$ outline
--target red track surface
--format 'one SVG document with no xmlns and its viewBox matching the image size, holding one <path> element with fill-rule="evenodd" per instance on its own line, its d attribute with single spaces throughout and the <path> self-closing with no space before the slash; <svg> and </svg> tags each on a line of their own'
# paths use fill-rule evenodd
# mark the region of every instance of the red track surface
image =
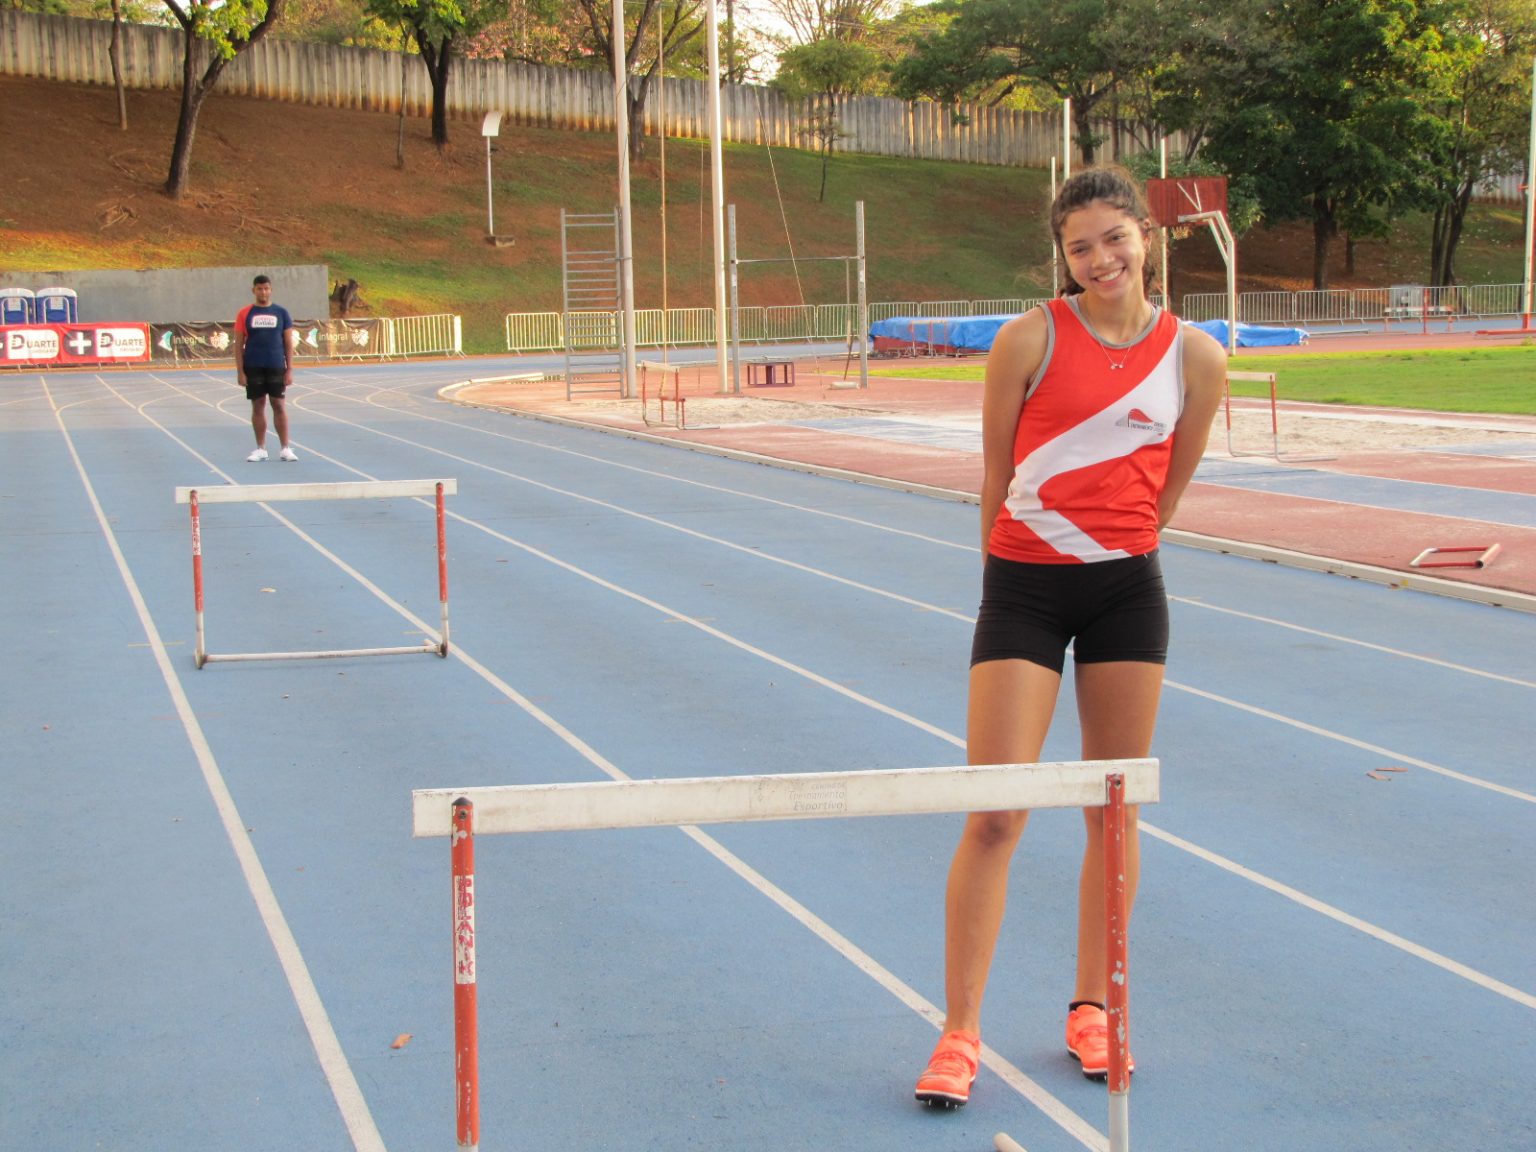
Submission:
<svg viewBox="0 0 1536 1152">
<path fill-rule="evenodd" d="M 1442 513 L 1401 511 L 1196 482 L 1185 496 L 1172 527 L 1211 537 L 1526 594 L 1536 594 L 1536 529 L 1464 519 Z M 485 383 L 458 390 L 457 400 L 760 456 L 793 464 L 878 477 L 901 484 L 976 494 L 982 475 L 980 454 L 812 428 L 794 423 L 814 417 L 804 409 L 790 409 L 785 421 L 684 429 L 644 425 L 634 404 L 623 410 L 565 399 L 564 384 Z M 976 419 L 982 398 L 980 383 L 872 377 L 868 390 L 834 389 L 844 367 L 840 359 L 833 371 L 820 375 L 802 365 L 796 385 L 743 390 L 758 400 L 833 405 L 880 415 L 938 421 Z M 1536 461 L 1420 451 L 1354 453 L 1331 459 L 1274 465 L 1536 496 Z M 1487 568 L 1414 569 L 1410 562 L 1427 548 L 1499 543 L 1500 552 Z M 1312 351 L 1488 343 L 1470 334 L 1332 338 Z M 1390 415 L 1529 432 L 1536 444 L 1536 417 L 1452 417 L 1395 411 Z M 689 370 L 683 396 L 701 398 L 717 395 L 712 376 Z"/>
</svg>

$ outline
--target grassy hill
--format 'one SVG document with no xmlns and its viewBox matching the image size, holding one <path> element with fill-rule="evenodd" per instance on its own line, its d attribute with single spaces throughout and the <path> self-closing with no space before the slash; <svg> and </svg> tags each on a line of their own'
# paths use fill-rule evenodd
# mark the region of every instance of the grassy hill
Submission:
<svg viewBox="0 0 1536 1152">
<path fill-rule="evenodd" d="M 174 203 L 161 194 L 174 134 L 177 92 L 130 92 L 130 132 L 120 132 L 111 89 L 0 76 L 0 105 L 16 152 L 0 169 L 0 268 L 10 271 L 324 262 L 333 280 L 357 279 L 366 314 L 401 315 L 451 311 L 464 315 L 466 348 L 486 352 L 502 348 L 501 316 L 508 311 L 557 311 L 561 305 L 560 212 L 608 212 L 616 201 L 616 163 L 611 135 L 503 126 L 492 161 L 496 231 L 516 241 L 501 249 L 486 243 L 485 151 L 475 123 L 452 122 L 450 150 L 439 155 L 422 120 L 407 121 L 404 168 L 396 167 L 397 117 L 213 95 L 200 117 L 188 196 Z M 736 204 L 739 256 L 750 258 L 852 254 L 855 200 L 865 200 L 870 300 L 990 298 L 1041 294 L 1050 286 L 1046 172 L 843 155 L 832 159 L 825 202 L 818 202 L 821 158 L 809 152 L 729 144 L 724 158 L 727 199 Z M 645 158 L 632 168 L 637 302 L 651 308 L 666 303 L 681 308 L 712 304 L 708 147 L 704 141 L 669 140 L 665 149 L 665 199 L 659 141 L 647 139 Z M 1463 283 L 1517 282 L 1521 279 L 1522 212 L 1511 206 L 1476 208 L 1458 254 Z M 1311 237 L 1305 225 L 1256 230 L 1239 241 L 1240 290 L 1310 288 Z M 1427 266 L 1427 222 L 1410 218 L 1389 241 L 1361 243 L 1354 276 L 1343 276 L 1341 243 L 1333 287 L 1374 287 L 1423 280 Z M 840 303 L 846 288 L 841 264 L 801 262 L 742 269 L 744 304 Z M 1225 288 L 1221 260 L 1207 233 L 1197 233 L 1172 246 L 1173 296 Z"/>
</svg>

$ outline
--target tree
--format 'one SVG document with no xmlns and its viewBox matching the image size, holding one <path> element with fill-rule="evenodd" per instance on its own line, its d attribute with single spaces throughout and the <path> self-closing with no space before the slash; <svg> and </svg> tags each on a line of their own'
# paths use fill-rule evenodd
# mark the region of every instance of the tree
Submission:
<svg viewBox="0 0 1536 1152">
<path fill-rule="evenodd" d="M 1523 169 L 1527 156 L 1531 90 L 1531 61 L 1536 49 L 1536 4 L 1531 0 L 1479 0 L 1465 10 L 1454 26 L 1462 33 L 1465 55 L 1450 93 L 1431 108 L 1440 119 L 1441 133 L 1430 195 L 1432 218 L 1429 284 L 1440 287 L 1456 284 L 1454 259 L 1473 194 L 1485 180 Z"/>
<path fill-rule="evenodd" d="M 383 24 L 399 28 L 414 42 L 428 74 L 432 90 L 431 137 L 440 152 L 448 146 L 447 96 L 454 55 L 462 53 L 464 44 L 498 14 L 496 0 L 366 0 L 367 13 Z"/>
<path fill-rule="evenodd" d="M 1278 6 L 1247 0 L 1264 7 L 1276 40 L 1273 55 L 1252 61 L 1233 81 L 1232 100 L 1212 121 L 1203 154 L 1230 172 L 1253 174 L 1265 216 L 1272 221 L 1310 217 L 1313 229 L 1313 286 L 1327 289 L 1331 247 L 1340 232 L 1374 228 L 1422 201 L 1437 128 L 1422 102 L 1445 84 L 1447 51 L 1440 22 L 1443 12 L 1435 0 L 1299 0 Z"/>
<path fill-rule="evenodd" d="M 178 200 L 186 190 L 197 121 L 202 106 L 224 70 L 237 55 L 262 39 L 279 19 L 285 0 L 164 0 L 183 32 L 182 92 L 178 122 L 165 193 Z"/>
<path fill-rule="evenodd" d="M 909 99 L 923 96 L 950 101 L 969 97 L 996 104 L 1021 87 L 1037 85 L 1064 99 L 1071 99 L 1076 141 L 1085 164 L 1094 162 L 1098 142 L 1090 122 L 1097 106 L 1112 90 L 1111 62 L 1100 39 L 1089 33 L 1105 24 L 1108 0 L 946 0 L 937 7 L 954 17 L 942 31 L 915 44 L 913 53 L 895 68 L 892 85 L 898 94 Z"/>
<path fill-rule="evenodd" d="M 824 39 L 790 48 L 780 54 L 780 70 L 773 84 L 792 99 L 810 99 L 815 103 L 810 125 L 822 156 L 819 202 L 824 202 L 830 154 L 835 141 L 842 135 L 835 109 L 839 98 L 858 94 L 867 88 L 880 69 L 880 56 L 873 47 L 856 41 L 839 39 Z"/>
<path fill-rule="evenodd" d="M 707 24 L 701 0 L 642 0 L 633 28 L 614 29 L 612 18 L 612 4 L 599 0 L 576 0 L 575 5 L 586 17 L 589 42 L 612 73 L 616 51 L 623 51 L 626 75 L 629 80 L 626 102 L 628 113 L 628 136 L 631 159 L 639 159 L 644 149 L 643 121 L 645 104 L 664 57 L 672 58 L 702 36 Z M 647 48 L 647 38 L 654 30 L 659 48 Z M 659 31 L 656 16 L 660 10 Z"/>
</svg>

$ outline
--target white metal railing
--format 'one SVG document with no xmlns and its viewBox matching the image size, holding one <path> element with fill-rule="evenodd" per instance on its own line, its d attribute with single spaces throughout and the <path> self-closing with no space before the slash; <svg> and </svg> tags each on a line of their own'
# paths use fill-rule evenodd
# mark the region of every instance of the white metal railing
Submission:
<svg viewBox="0 0 1536 1152">
<path fill-rule="evenodd" d="M 1407 321 L 1438 318 L 1519 316 L 1522 297 L 1521 284 L 1494 284 L 1435 289 L 1401 285 L 1389 288 L 1250 292 L 1238 294 L 1239 318 L 1246 323 L 1293 325 Z M 845 339 L 855 326 L 855 305 L 839 304 L 740 307 L 736 334 L 743 343 Z M 637 346 L 706 346 L 714 341 L 714 309 L 705 307 L 668 309 L 664 320 L 659 308 L 636 311 Z M 940 319 L 982 315 L 1018 314 L 1046 301 L 1048 296 L 950 301 L 882 301 L 867 305 L 871 323 L 895 317 Z M 560 313 L 510 313 L 504 318 L 508 352 L 548 351 L 563 347 L 563 321 Z M 1226 293 L 1190 293 L 1182 298 L 1179 317 L 1192 322 L 1225 319 L 1229 308 Z M 595 318 L 602 333 L 578 333 L 578 344 L 608 339 L 615 313 L 580 314 L 589 327 Z M 426 351 L 458 351 L 458 348 L 401 346 L 398 327 L 392 354 L 406 355 Z M 417 321 L 446 319 L 429 317 L 392 321 L 397 326 Z"/>
<path fill-rule="evenodd" d="M 563 347 L 563 329 L 560 312 L 547 312 L 543 313 L 508 313 L 504 320 L 506 346 L 509 351 L 540 351 L 557 350 Z"/>
<path fill-rule="evenodd" d="M 389 354 L 403 356 L 433 354 L 445 354 L 462 355 L 462 328 L 460 316 L 452 314 L 435 314 L 431 315 L 392 318 L 390 322 L 391 334 Z"/>
<path fill-rule="evenodd" d="M 1460 317 L 1499 317 L 1520 315 L 1523 286 L 1517 283 L 1430 288 L 1413 284 L 1376 288 L 1239 293 L 1238 301 L 1239 318 L 1242 322 L 1299 325 L 1312 324 L 1444 320 Z M 1184 295 L 1179 313 L 1182 319 L 1196 322 L 1227 318 L 1228 302 L 1225 293 L 1193 293 Z"/>
</svg>

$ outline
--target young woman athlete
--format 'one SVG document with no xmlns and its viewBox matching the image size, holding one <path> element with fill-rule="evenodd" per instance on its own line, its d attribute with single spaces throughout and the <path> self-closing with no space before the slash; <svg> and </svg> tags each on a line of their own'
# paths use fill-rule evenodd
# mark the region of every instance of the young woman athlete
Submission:
<svg viewBox="0 0 1536 1152">
<path fill-rule="evenodd" d="M 1149 755 L 1166 658 L 1169 612 L 1157 555 L 1159 529 L 1168 522 L 1204 450 L 1225 378 L 1225 352 L 1214 340 L 1151 303 L 1148 253 L 1152 224 L 1141 192 L 1127 172 L 1102 166 L 1066 180 L 1051 208 L 1051 231 L 1069 272 L 1063 296 L 1002 325 L 988 359 L 983 404 L 984 481 L 980 498 L 985 572 L 971 660 L 968 730 L 969 764 L 1020 763 L 1038 761 L 1056 704 L 1067 645 L 1071 642 L 1083 759 L 1138 758 Z M 1010 860 L 1029 815 L 1025 811 L 970 814 L 949 871 L 946 904 L 946 1017 L 944 1032 L 915 1090 L 917 1100 L 945 1108 L 966 1103 L 980 1061 L 980 1006 L 1004 910 Z M 1076 984 L 1066 1018 L 1066 1047 L 1090 1078 L 1107 1074 L 1105 890 L 1102 857 L 1102 808 L 1086 809 L 1087 842 L 1080 879 Z M 1133 809 L 1127 846 L 1128 894 L 1134 899 L 1140 863 Z"/>
</svg>

